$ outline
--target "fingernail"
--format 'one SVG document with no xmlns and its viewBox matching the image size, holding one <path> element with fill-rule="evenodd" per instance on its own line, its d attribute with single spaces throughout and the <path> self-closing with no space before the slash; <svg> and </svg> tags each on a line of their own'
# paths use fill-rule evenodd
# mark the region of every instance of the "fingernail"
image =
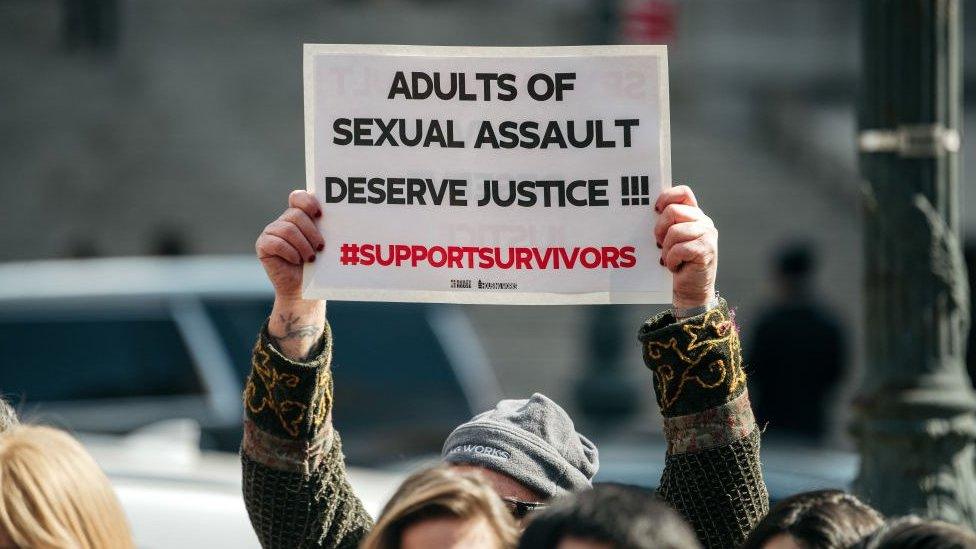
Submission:
<svg viewBox="0 0 976 549">
<path fill-rule="evenodd" d="M 315 255 L 311 255 L 308 259 L 308 262 L 314 262 L 316 257 Z"/>
<path fill-rule="evenodd" d="M 324 248 L 324 244 L 322 244 L 320 243 L 317 247 L 317 251 L 321 252 Z"/>
<path fill-rule="evenodd" d="M 663 258 L 660 258 L 659 261 L 660 265 L 663 266 L 664 266 L 665 262 L 664 264 Z"/>
</svg>

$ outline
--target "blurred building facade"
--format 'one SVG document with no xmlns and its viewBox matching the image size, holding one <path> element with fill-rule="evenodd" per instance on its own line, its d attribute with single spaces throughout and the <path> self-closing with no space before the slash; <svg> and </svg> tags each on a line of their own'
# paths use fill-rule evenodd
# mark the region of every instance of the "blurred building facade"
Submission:
<svg viewBox="0 0 976 549">
<path fill-rule="evenodd" d="M 849 365 L 861 365 L 861 287 L 862 255 L 854 133 L 854 99 L 858 68 L 857 3 L 844 0 L 636 1 L 566 0 L 314 0 L 118 1 L 115 43 L 109 48 L 66 48 L 63 38 L 66 3 L 55 0 L 7 0 L 0 3 L 0 166 L 0 261 L 92 255 L 138 255 L 158 252 L 160 240 L 177 241 L 187 253 L 250 253 L 255 235 L 284 205 L 288 190 L 305 186 L 300 46 L 304 42 L 441 44 L 446 45 L 561 45 L 660 38 L 670 43 L 673 172 L 677 182 L 691 184 L 721 231 L 719 289 L 735 305 L 746 342 L 763 304 L 773 296 L 766 260 L 782 242 L 803 237 L 821 250 L 821 269 L 813 284 L 849 330 Z M 469 310 L 507 393 L 520 396 L 540 387 L 559 400 L 572 401 L 573 379 L 583 368 L 587 315 L 583 308 L 476 307 Z M 650 383 L 628 329 L 618 356 L 650 398 Z M 963 185 L 964 231 L 976 233 L 976 195 Z M 621 307 L 627 327 L 658 308 Z M 964 183 L 971 172 L 972 144 L 964 140 Z M 967 80 L 976 76 L 976 55 L 965 55 Z M 834 406 L 836 433 L 841 432 L 843 405 Z M 976 29 L 976 11 L 966 14 L 966 29 Z"/>
</svg>

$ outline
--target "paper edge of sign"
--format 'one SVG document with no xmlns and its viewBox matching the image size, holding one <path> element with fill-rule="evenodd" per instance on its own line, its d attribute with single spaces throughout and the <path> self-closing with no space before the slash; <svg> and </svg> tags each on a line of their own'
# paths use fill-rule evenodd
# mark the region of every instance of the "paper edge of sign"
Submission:
<svg viewBox="0 0 976 549">
<path fill-rule="evenodd" d="M 305 147 L 305 167 L 306 191 L 314 196 L 314 157 L 313 153 L 314 137 L 314 127 L 313 56 L 314 50 L 306 44 L 303 48 L 303 107 Z M 304 298 L 313 280 L 313 264 L 305 262 L 302 272 L 302 294 Z"/>
<path fill-rule="evenodd" d="M 659 129 L 660 137 L 660 146 L 661 178 L 663 189 L 672 188 L 671 136 L 670 119 L 670 98 L 669 73 L 667 49 L 664 45 L 664 54 L 660 56 L 658 69 L 659 79 L 659 99 L 663 106 Z M 667 271 L 672 282 L 672 291 L 668 292 L 666 303 L 671 303 L 673 299 L 673 273 Z"/>
<path fill-rule="evenodd" d="M 659 132 L 660 132 L 661 178 L 666 189 L 672 187 L 671 158 L 670 101 L 669 75 L 668 58 L 665 46 L 665 54 L 660 58 L 659 73 L 659 99 L 663 106 Z"/>
<path fill-rule="evenodd" d="M 555 57 L 584 55 L 597 56 L 618 56 L 649 55 L 667 57 L 667 45 L 600 45 L 578 46 L 516 47 L 448 46 L 365 44 L 326 44 L 304 43 L 303 48 L 305 59 L 315 55 L 328 54 L 350 55 L 361 54 L 402 56 L 480 57 L 484 56 L 499 57 Z"/>
<path fill-rule="evenodd" d="M 319 299 L 345 301 L 413 302 L 493 305 L 581 305 L 604 304 L 667 304 L 672 302 L 672 293 L 667 291 L 568 293 L 527 292 L 523 293 L 501 292 L 490 292 L 399 290 L 364 289 L 311 288 L 305 287 L 303 291 L 303 299 Z"/>
</svg>

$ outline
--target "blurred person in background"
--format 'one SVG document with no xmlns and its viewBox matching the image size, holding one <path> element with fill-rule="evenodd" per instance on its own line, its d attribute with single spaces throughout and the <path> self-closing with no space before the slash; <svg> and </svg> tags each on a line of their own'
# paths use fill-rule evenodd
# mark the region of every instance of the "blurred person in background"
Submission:
<svg viewBox="0 0 976 549">
<path fill-rule="evenodd" d="M 119 0 L 62 0 L 62 42 L 65 49 L 70 52 L 77 51 L 88 51 L 104 54 L 113 54 L 119 46 L 120 24 L 121 18 Z"/>
<path fill-rule="evenodd" d="M 450 549 L 472 548 L 479 549 L 506 549 L 514 547 L 520 532 L 514 518 L 492 488 L 477 471 L 463 471 L 442 466 L 416 472 L 404 481 L 383 510 L 375 526 L 360 546 L 363 549 L 421 549 L 431 547 Z"/>
<path fill-rule="evenodd" d="M 660 263 L 673 272 L 673 307 L 649 319 L 638 332 L 646 365 L 654 372 L 656 398 L 663 416 L 668 452 L 658 494 L 688 520 L 702 544 L 711 549 L 737 546 L 768 509 L 768 497 L 759 462 L 759 435 L 746 390 L 739 339 L 728 304 L 715 293 L 718 232 L 687 186 L 678 186 L 663 192 L 654 206 L 659 214 L 653 232 L 661 252 Z M 332 424 L 331 331 L 325 319 L 325 301 L 301 299 L 302 269 L 327 246 L 316 224 L 323 214 L 316 198 L 304 191 L 293 191 L 286 211 L 257 237 L 256 252 L 276 291 L 272 314 L 259 335 L 244 393 L 245 421 L 241 455 L 245 504 L 258 538 L 265 547 L 355 547 L 374 525 L 347 481 L 340 439 Z M 477 470 L 518 520 L 546 505 L 551 498 L 589 489 L 598 465 L 597 448 L 577 431 L 566 412 L 540 393 L 528 399 L 504 401 L 454 430 L 443 445 L 442 460 L 454 469 Z M 396 335 L 376 333 L 378 343 Z"/>
<path fill-rule="evenodd" d="M 191 252 L 187 243 L 187 240 L 181 231 L 174 227 L 168 226 L 162 226 L 157 228 L 151 236 L 149 247 L 151 255 L 166 257 L 177 257 L 189 255 Z"/>
<path fill-rule="evenodd" d="M 133 548 L 132 535 L 125 515 L 108 479 L 82 445 L 67 433 L 50 427 L 19 425 L 0 433 L 0 547 L 94 549 Z"/>
<path fill-rule="evenodd" d="M 776 258 L 774 278 L 778 294 L 776 302 L 759 317 L 751 343 L 748 363 L 753 373 L 752 378 L 757 395 L 756 411 L 760 424 L 768 424 L 772 432 L 808 438 L 820 442 L 829 429 L 827 417 L 829 398 L 836 390 L 844 373 L 846 348 L 842 326 L 835 316 L 819 303 L 813 289 L 816 266 L 816 257 L 811 247 L 804 243 L 795 243 L 783 249 Z M 802 384 L 803 390 L 797 390 L 798 383 Z"/>
<path fill-rule="evenodd" d="M 608 483 L 595 485 L 593 490 L 563 498 L 552 506 L 536 514 L 526 528 L 519 544 L 519 549 L 693 549 L 700 547 L 693 531 L 677 512 L 654 496 L 654 492 L 645 488 Z"/>
<path fill-rule="evenodd" d="M 821 490 L 797 494 L 777 503 L 755 528 L 743 545 L 741 549 L 841 549 L 853 547 L 870 534 L 876 531 L 884 522 L 882 515 L 852 494 L 837 490 Z"/>
<path fill-rule="evenodd" d="M 938 520 L 928 520 L 913 516 L 909 516 L 889 520 L 859 546 L 860 549 L 972 549 L 976 548 L 976 535 L 971 531 L 959 526 Z"/>
</svg>

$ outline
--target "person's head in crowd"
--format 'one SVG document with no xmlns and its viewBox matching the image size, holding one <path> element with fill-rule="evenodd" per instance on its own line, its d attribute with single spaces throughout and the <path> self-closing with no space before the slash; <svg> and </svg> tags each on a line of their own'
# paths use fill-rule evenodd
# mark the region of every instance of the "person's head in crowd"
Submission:
<svg viewBox="0 0 976 549">
<path fill-rule="evenodd" d="M 20 425 L 0 433 L 0 547 L 38 547 L 84 549 L 123 548 L 133 547 L 131 532 L 120 504 L 107 478 L 92 458 L 76 439 L 64 432 L 50 427 Z"/>
<path fill-rule="evenodd" d="M 404 481 L 386 505 L 374 527 L 361 545 L 361 549 L 412 549 L 432 547 L 446 548 L 505 549 L 514 547 L 518 536 L 518 527 L 507 507 L 484 478 L 477 472 L 441 466 L 416 472 Z"/>
<path fill-rule="evenodd" d="M 607 483 L 595 485 L 593 489 L 566 497 L 534 515 L 522 535 L 518 549 L 692 549 L 700 547 L 694 532 L 678 513 L 655 497 L 652 491 L 634 486 Z"/>
<path fill-rule="evenodd" d="M 782 297 L 787 299 L 805 294 L 809 291 L 814 273 L 816 269 L 816 257 L 812 245 L 806 242 L 799 241 L 788 244 L 778 251 L 775 260 L 775 278 Z"/>
<path fill-rule="evenodd" d="M 862 549 L 972 549 L 976 548 L 976 534 L 969 530 L 959 526 L 938 520 L 927 520 L 912 516 L 890 519 L 858 547 Z"/>
<path fill-rule="evenodd" d="M 741 549 L 828 549 L 852 547 L 883 524 L 883 518 L 879 513 L 852 494 L 838 490 L 822 490 L 797 494 L 777 503 L 753 530 L 743 545 Z"/>
<path fill-rule="evenodd" d="M 591 488 L 591 480 L 598 470 L 598 453 L 594 444 L 576 431 L 573 421 L 563 409 L 544 395 L 536 393 L 528 399 L 503 400 L 493 409 L 478 415 L 458 427 L 447 437 L 442 450 L 443 461 L 456 468 L 478 470 L 509 506 L 516 518 L 521 519 L 551 498 Z"/>
<path fill-rule="evenodd" d="M 15 426 L 19 425 L 19 419 L 13 407 L 4 399 L 0 396 L 0 434 L 10 429 Z"/>
</svg>

